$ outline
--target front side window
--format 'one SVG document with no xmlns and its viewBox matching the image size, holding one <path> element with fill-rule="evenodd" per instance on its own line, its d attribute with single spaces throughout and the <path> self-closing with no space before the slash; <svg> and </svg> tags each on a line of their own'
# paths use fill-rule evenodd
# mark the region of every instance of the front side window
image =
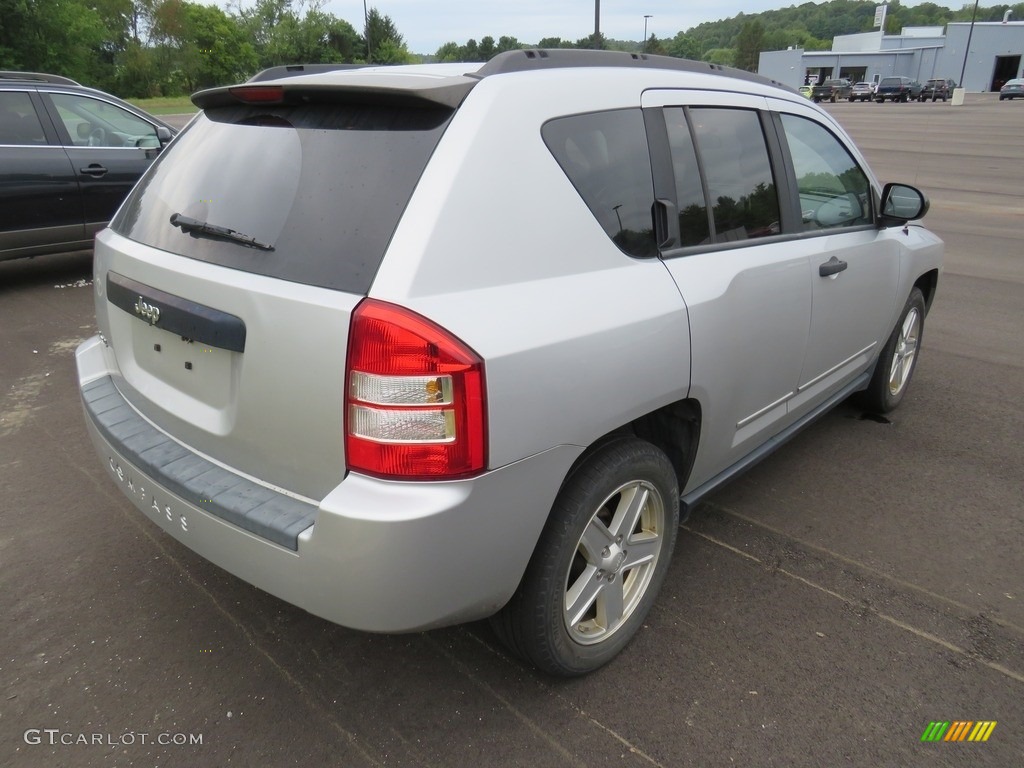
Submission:
<svg viewBox="0 0 1024 768">
<path fill-rule="evenodd" d="M 649 152 L 642 113 L 638 108 L 564 117 L 550 121 L 542 127 L 542 136 L 549 149 L 592 213 L 615 244 L 627 254 L 638 257 L 655 256 L 658 252 L 652 221 L 654 194 Z"/>
<path fill-rule="evenodd" d="M 866 175 L 846 149 L 834 135 L 818 123 L 802 117 L 784 114 L 781 119 L 792 159 L 799 193 L 803 231 L 865 225 L 872 222 L 870 183 Z"/>
<path fill-rule="evenodd" d="M 702 108 L 689 109 L 697 151 L 701 158 L 706 180 L 709 202 L 712 207 L 715 242 L 729 242 L 774 235 L 780 233 L 778 197 L 764 135 L 758 113 L 754 110 L 725 108 Z"/>
<path fill-rule="evenodd" d="M 69 94 L 51 94 L 52 100 L 74 146 L 109 147 L 158 147 L 160 143 L 154 125 L 117 106 L 94 98 Z"/>
<path fill-rule="evenodd" d="M 0 92 L 0 145 L 43 145 L 47 143 L 43 129 L 28 92 L 8 92 Z"/>
</svg>

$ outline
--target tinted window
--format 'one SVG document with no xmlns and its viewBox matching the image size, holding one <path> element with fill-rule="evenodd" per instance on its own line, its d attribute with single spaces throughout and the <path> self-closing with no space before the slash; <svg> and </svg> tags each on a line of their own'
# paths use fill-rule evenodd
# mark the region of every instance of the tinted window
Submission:
<svg viewBox="0 0 1024 768">
<path fill-rule="evenodd" d="M 640 257 L 657 255 L 657 249 L 652 222 L 653 184 L 647 140 L 642 114 L 639 108 L 573 116 L 549 121 L 541 130 L 544 141 L 595 217 L 615 244 L 627 254 Z"/>
<path fill-rule="evenodd" d="M 412 192 L 451 114 L 448 110 L 415 109 L 345 104 L 310 104 L 298 106 L 228 107 L 206 111 L 161 154 L 110 225 L 113 230 L 148 245 L 208 262 L 283 279 L 356 293 L 366 293 Z M 236 231 L 274 248 L 266 252 L 222 239 L 189 236 L 168 223 L 173 213 Z"/>
<path fill-rule="evenodd" d="M 802 226 L 804 230 L 863 225 L 872 222 L 870 184 L 866 176 L 846 149 L 833 134 L 816 122 L 792 115 L 782 115 L 782 121 L 786 138 L 792 158 L 798 187 L 802 214 Z"/>
<path fill-rule="evenodd" d="M 763 132 L 758 114 L 752 110 L 717 108 L 694 108 L 689 111 L 697 146 L 702 162 L 712 209 L 716 242 L 743 240 L 779 233 L 779 212 L 776 189 Z"/>
<path fill-rule="evenodd" d="M 0 144 L 15 145 L 39 145 L 46 144 L 46 139 L 42 128 L 29 94 L 24 92 L 0 92 Z"/>
<path fill-rule="evenodd" d="M 685 112 L 682 108 L 669 108 L 664 111 L 671 153 L 676 186 L 677 203 L 679 214 L 680 242 L 682 246 L 699 245 L 710 241 L 710 228 L 707 205 L 705 199 L 695 150 L 690 129 Z"/>
</svg>

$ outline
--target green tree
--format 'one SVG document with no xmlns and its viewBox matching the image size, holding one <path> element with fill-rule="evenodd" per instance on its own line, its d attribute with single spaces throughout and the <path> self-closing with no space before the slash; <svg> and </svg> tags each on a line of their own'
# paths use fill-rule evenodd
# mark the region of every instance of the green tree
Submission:
<svg viewBox="0 0 1024 768">
<path fill-rule="evenodd" d="M 643 52 L 648 54 L 657 55 L 670 55 L 664 44 L 652 33 L 643 46 Z"/>
<path fill-rule="evenodd" d="M 673 39 L 664 43 L 664 47 L 669 55 L 681 58 L 695 60 L 699 60 L 702 52 L 700 42 L 693 36 L 684 32 L 678 32 Z"/>
<path fill-rule="evenodd" d="M 704 52 L 701 60 L 723 66 L 734 66 L 736 50 L 732 48 L 714 48 Z"/>
<path fill-rule="evenodd" d="M 565 41 L 558 37 L 547 37 L 541 39 L 537 47 L 543 49 L 562 49 L 576 47 L 569 41 Z"/>
<path fill-rule="evenodd" d="M 756 19 L 745 23 L 740 32 L 736 37 L 735 42 L 736 53 L 735 60 L 735 67 L 749 71 L 757 71 L 760 53 L 762 49 L 765 33 L 764 27 L 760 21 Z"/>
<path fill-rule="evenodd" d="M 368 55 L 367 60 L 374 63 L 405 63 L 411 60 L 411 55 L 405 45 L 403 37 L 398 31 L 390 17 L 381 13 L 374 7 L 369 9 L 364 27 L 364 38 L 367 42 Z"/>
<path fill-rule="evenodd" d="M 437 49 L 435 57 L 438 62 L 458 62 L 462 61 L 461 56 L 461 47 L 455 42 L 447 42 Z"/>
<path fill-rule="evenodd" d="M 190 92 L 198 89 L 236 82 L 250 76 L 259 64 L 254 48 L 241 26 L 221 9 L 184 0 L 166 0 L 157 8 L 153 34 L 161 41 L 166 74 L 164 93 Z"/>
<path fill-rule="evenodd" d="M 495 55 L 496 51 L 494 38 L 488 35 L 483 37 L 480 42 L 478 54 L 481 60 L 486 61 L 493 57 Z"/>
<path fill-rule="evenodd" d="M 524 47 L 516 37 L 512 36 L 501 36 L 498 41 L 496 51 L 496 53 L 501 53 L 513 50 L 519 50 Z"/>
</svg>

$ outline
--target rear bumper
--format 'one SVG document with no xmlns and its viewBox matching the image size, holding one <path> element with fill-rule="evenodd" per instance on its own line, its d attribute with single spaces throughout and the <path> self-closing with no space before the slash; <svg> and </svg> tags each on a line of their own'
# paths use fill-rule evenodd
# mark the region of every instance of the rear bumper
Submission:
<svg viewBox="0 0 1024 768">
<path fill-rule="evenodd" d="M 137 508 L 170 535 L 206 559 L 267 592 L 332 622 L 365 631 L 406 632 L 474 620 L 494 613 L 510 598 L 523 574 L 560 484 L 582 449 L 560 446 L 469 480 L 445 483 L 397 483 L 352 474 L 316 505 L 238 477 L 242 500 L 215 495 L 201 499 L 175 469 L 191 465 L 213 478 L 233 475 L 228 468 L 211 469 L 210 461 L 172 440 L 177 456 L 165 467 L 156 466 L 146 449 L 110 429 L 89 399 L 90 392 L 110 381 L 102 409 L 126 407 L 122 419 L 141 418 L 117 390 L 118 377 L 109 351 L 98 337 L 84 342 L 77 351 L 78 372 L 89 432 L 105 470 Z M 273 534 L 291 525 L 289 537 Z M 260 505 L 265 505 L 262 513 L 244 514 Z"/>
</svg>

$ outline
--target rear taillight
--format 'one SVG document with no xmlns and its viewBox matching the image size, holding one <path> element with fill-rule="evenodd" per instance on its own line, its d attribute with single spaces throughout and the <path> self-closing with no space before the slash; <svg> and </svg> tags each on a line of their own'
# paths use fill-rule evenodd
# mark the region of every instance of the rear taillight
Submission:
<svg viewBox="0 0 1024 768">
<path fill-rule="evenodd" d="M 486 411 L 483 362 L 473 350 L 435 323 L 405 308 L 367 298 L 355 308 L 351 319 L 346 374 L 348 389 L 346 400 L 346 454 L 349 469 L 383 478 L 415 480 L 464 478 L 482 471 L 486 465 Z"/>
</svg>

